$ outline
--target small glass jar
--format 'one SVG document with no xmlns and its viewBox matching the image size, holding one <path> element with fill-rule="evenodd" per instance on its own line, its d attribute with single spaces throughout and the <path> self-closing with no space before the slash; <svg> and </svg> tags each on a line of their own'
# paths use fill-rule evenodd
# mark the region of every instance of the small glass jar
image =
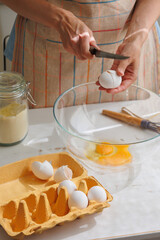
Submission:
<svg viewBox="0 0 160 240">
<path fill-rule="evenodd" d="M 28 103 L 27 99 L 28 93 L 28 85 L 21 74 L 14 72 L 0 72 L 0 145 L 3 145 L 8 146 L 16 144 L 20 142 L 26 137 L 28 130 Z"/>
</svg>

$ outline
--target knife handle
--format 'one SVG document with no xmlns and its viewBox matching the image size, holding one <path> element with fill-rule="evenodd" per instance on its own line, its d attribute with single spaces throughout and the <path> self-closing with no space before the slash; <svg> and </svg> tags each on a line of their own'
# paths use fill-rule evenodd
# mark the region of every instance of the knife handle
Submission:
<svg viewBox="0 0 160 240">
<path fill-rule="evenodd" d="M 92 46 L 91 46 L 89 50 L 92 55 L 95 55 L 97 50 L 97 49 Z"/>
</svg>

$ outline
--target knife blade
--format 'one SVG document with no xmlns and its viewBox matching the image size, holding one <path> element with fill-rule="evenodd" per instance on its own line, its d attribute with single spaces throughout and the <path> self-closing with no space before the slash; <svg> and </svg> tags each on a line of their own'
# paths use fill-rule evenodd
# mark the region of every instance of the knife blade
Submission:
<svg viewBox="0 0 160 240">
<path fill-rule="evenodd" d="M 95 48 L 91 46 L 90 49 L 91 54 L 97 56 L 95 57 L 103 58 L 107 58 L 120 60 L 124 60 L 130 58 L 127 56 L 125 56 L 111 53 L 102 51 Z"/>
</svg>

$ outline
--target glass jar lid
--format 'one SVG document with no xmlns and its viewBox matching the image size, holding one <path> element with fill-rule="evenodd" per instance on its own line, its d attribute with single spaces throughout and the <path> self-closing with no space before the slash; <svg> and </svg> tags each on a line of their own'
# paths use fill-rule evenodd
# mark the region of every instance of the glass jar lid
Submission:
<svg viewBox="0 0 160 240">
<path fill-rule="evenodd" d="M 19 97 L 23 95 L 27 90 L 27 85 L 25 81 L 23 76 L 19 73 L 13 72 L 9 72 L 5 71 L 7 72 L 0 72 L 0 98 L 6 98 Z"/>
</svg>

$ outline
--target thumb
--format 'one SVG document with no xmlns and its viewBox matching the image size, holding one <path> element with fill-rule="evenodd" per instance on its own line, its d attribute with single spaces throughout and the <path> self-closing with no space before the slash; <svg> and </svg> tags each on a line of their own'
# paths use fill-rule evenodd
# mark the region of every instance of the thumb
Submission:
<svg viewBox="0 0 160 240">
<path fill-rule="evenodd" d="M 94 37 L 92 36 L 91 35 L 90 42 L 90 46 L 92 46 L 99 50 L 100 50 L 99 46 L 98 46 Z"/>
<path fill-rule="evenodd" d="M 118 63 L 116 71 L 117 75 L 122 76 L 124 76 L 125 71 L 127 67 L 129 64 L 128 58 L 127 60 L 123 60 L 119 61 L 119 65 Z"/>
</svg>

